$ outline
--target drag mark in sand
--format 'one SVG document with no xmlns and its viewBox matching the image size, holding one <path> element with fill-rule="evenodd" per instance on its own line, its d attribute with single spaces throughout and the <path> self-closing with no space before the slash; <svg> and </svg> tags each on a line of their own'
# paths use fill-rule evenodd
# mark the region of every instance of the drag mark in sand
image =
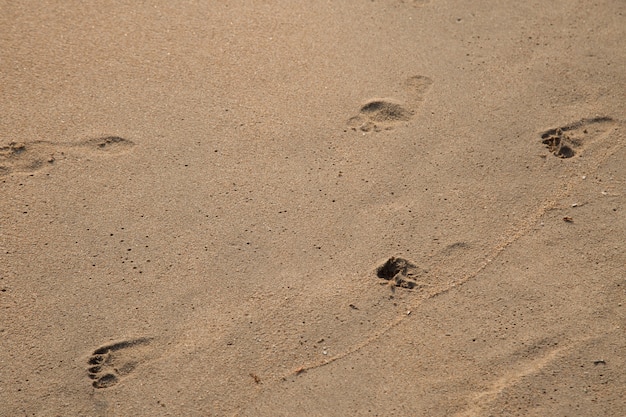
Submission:
<svg viewBox="0 0 626 417">
<path fill-rule="evenodd" d="M 558 346 L 556 342 L 551 343 L 544 340 L 526 348 L 515 356 L 522 356 L 522 359 L 506 366 L 503 374 L 484 389 L 470 395 L 465 410 L 454 415 L 454 417 L 471 417 L 483 415 L 493 415 L 488 408 L 495 403 L 509 390 L 519 385 L 525 379 L 541 373 L 553 363 L 570 355 L 574 349 L 589 342 L 597 341 L 608 333 L 619 331 L 619 326 L 611 329 L 603 329 L 602 334 L 571 341 L 565 346 Z M 594 361 L 594 365 L 603 364 L 604 360 Z"/>
<path fill-rule="evenodd" d="M 546 352 L 515 364 L 507 370 L 504 375 L 494 381 L 488 388 L 473 395 L 470 399 L 468 408 L 464 411 L 455 415 L 455 417 L 471 417 L 481 415 L 489 405 L 495 401 L 500 394 L 508 388 L 516 385 L 527 376 L 539 373 L 547 366 L 571 350 L 574 344 L 570 344 L 569 346 L 548 348 Z"/>
</svg>

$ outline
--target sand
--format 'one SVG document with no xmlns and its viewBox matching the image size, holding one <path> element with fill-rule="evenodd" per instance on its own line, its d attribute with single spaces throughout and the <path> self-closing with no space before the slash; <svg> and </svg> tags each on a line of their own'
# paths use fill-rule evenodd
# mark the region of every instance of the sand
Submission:
<svg viewBox="0 0 626 417">
<path fill-rule="evenodd" d="M 626 215 L 626 3 L 620 0 L 532 2 L 362 0 L 303 2 L 279 1 L 115 2 L 3 2 L 0 6 L 0 100 L 0 416 L 626 416 Z"/>
</svg>

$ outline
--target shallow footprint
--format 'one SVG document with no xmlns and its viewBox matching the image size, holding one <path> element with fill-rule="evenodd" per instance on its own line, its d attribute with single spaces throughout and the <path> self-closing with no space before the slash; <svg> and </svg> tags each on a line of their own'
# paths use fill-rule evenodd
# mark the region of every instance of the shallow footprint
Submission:
<svg viewBox="0 0 626 417">
<path fill-rule="evenodd" d="M 608 117 L 595 117 L 597 118 L 584 119 L 568 125 L 548 130 L 541 133 L 542 142 L 552 154 L 560 158 L 571 158 L 580 153 L 588 145 L 602 134 L 607 132 L 614 124 L 613 118 Z"/>
<path fill-rule="evenodd" d="M 392 129 L 400 123 L 409 121 L 414 117 L 431 85 L 433 81 L 429 78 L 424 76 L 414 76 L 409 78 L 405 81 L 406 99 L 405 103 L 400 102 L 392 98 L 375 98 L 369 100 L 360 107 L 359 114 L 349 119 L 347 123 L 352 130 L 359 130 L 364 132 L 375 131 L 388 130 Z"/>
<path fill-rule="evenodd" d="M 433 83 L 432 79 L 428 77 L 419 75 L 410 77 L 405 81 L 405 86 L 407 93 L 407 105 L 414 109 L 415 112 L 424 100 L 426 95 L 430 89 Z"/>
<path fill-rule="evenodd" d="M 402 3 L 407 3 L 413 5 L 414 7 L 418 7 L 423 6 L 431 2 L 429 1 L 431 0 L 401 0 Z"/>
<path fill-rule="evenodd" d="M 0 177 L 16 173 L 32 174 L 45 168 L 54 165 L 56 161 L 66 158 L 69 153 L 76 154 L 91 151 L 103 154 L 117 155 L 129 151 L 134 145 L 133 141 L 116 136 L 103 136 L 88 139 L 78 143 L 68 142 L 55 143 L 50 141 L 12 142 L 5 146 L 0 146 Z"/>
<path fill-rule="evenodd" d="M 410 120 L 413 115 L 411 111 L 399 103 L 395 102 L 391 99 L 373 99 L 367 102 L 362 106 L 358 115 L 349 119 L 348 126 L 354 130 L 358 129 L 365 132 L 370 131 L 390 130 L 399 122 Z"/>
<path fill-rule="evenodd" d="M 125 152 L 131 149 L 134 145 L 133 141 L 116 136 L 103 136 L 89 139 L 75 146 L 86 147 L 101 152 L 116 154 Z"/>
<path fill-rule="evenodd" d="M 12 142 L 5 146 L 0 147 L 0 176 L 8 175 L 14 172 L 21 173 L 32 173 L 51 165 L 58 159 L 65 154 L 56 152 L 51 143 L 43 141 L 36 141 L 34 142 L 24 143 Z"/>
<path fill-rule="evenodd" d="M 152 340 L 151 338 L 137 338 L 113 343 L 102 346 L 96 349 L 88 359 L 88 375 L 92 382 L 93 387 L 99 389 L 111 387 L 119 383 L 139 365 L 153 358 L 153 349 L 149 346 Z"/>
</svg>

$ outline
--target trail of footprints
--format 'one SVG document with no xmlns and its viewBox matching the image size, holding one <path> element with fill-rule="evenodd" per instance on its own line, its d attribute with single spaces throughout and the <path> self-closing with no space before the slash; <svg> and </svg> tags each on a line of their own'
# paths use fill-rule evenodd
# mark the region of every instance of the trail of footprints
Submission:
<svg viewBox="0 0 626 417">
<path fill-rule="evenodd" d="M 49 141 L 11 142 L 5 146 L 0 146 L 0 177 L 16 173 L 32 174 L 53 165 L 59 160 L 65 159 L 67 153 L 74 153 L 83 154 L 87 152 L 104 155 L 109 154 L 113 155 L 124 153 L 131 149 L 134 145 L 133 141 L 117 136 L 103 136 L 88 139 L 77 143 L 57 143 Z"/>
<path fill-rule="evenodd" d="M 7 175 L 15 172 L 32 173 L 54 164 L 57 159 L 65 157 L 65 151 L 90 151 L 109 154 L 118 154 L 126 152 L 135 145 L 132 141 L 116 136 L 102 136 L 75 143 L 65 143 L 57 144 L 46 141 L 38 141 L 22 143 L 11 142 L 6 146 L 0 147 L 0 176 Z M 430 78 L 423 76 L 414 76 L 405 80 L 406 100 L 402 102 L 388 98 L 371 99 L 362 105 L 358 114 L 348 120 L 348 127 L 365 132 L 387 130 L 409 121 L 415 116 L 433 82 Z M 141 364 L 153 359 L 154 349 L 150 346 L 152 338 L 138 338 L 104 345 L 94 350 L 87 362 L 87 372 L 94 388 L 99 389 L 111 388 L 121 382 Z M 616 124 L 610 117 L 596 117 L 578 121 L 561 127 L 550 129 L 540 133 L 541 141 L 554 156 L 565 159 L 574 157 L 586 149 L 589 145 L 598 141 Z M 391 257 L 375 269 L 375 277 L 384 280 L 392 289 L 399 288 L 411 290 L 420 290 L 437 284 L 422 281 L 428 273 L 409 260 L 397 257 Z M 377 339 L 376 335 L 351 350 L 318 364 L 312 364 L 301 369 L 312 369 L 345 357 Z M 448 291 L 444 284 L 436 293 Z M 398 324 L 400 320 L 393 322 L 390 328 Z M 555 354 L 549 354 L 548 358 L 552 358 Z M 543 357 L 538 362 L 545 362 Z M 381 331 L 378 336 L 386 332 Z"/>
<path fill-rule="evenodd" d="M 153 349 L 149 346 L 152 341 L 152 338 L 137 338 L 113 343 L 102 346 L 96 349 L 88 359 L 88 375 L 92 382 L 93 387 L 99 389 L 112 387 L 120 382 L 135 369 L 140 364 L 152 359 Z"/>
<path fill-rule="evenodd" d="M 374 270 L 373 277 L 380 279 L 395 292 L 397 288 L 407 291 L 415 291 L 419 294 L 411 307 L 415 308 L 424 300 L 447 292 L 479 275 L 491 262 L 531 229 L 538 219 L 555 204 L 556 199 L 562 198 L 578 179 L 574 179 L 557 191 L 541 205 L 521 219 L 516 228 L 494 245 L 485 258 L 486 260 L 478 265 L 475 270 L 469 272 L 452 282 L 440 282 L 438 271 L 445 269 L 445 265 L 438 265 L 433 272 L 419 268 L 413 261 L 393 256 L 377 266 Z M 608 141 L 618 122 L 609 117 L 593 117 L 539 133 L 542 142 L 556 156 L 562 158 L 570 158 L 585 151 L 591 151 L 591 146 L 597 144 L 596 149 L 601 146 L 606 151 L 591 156 L 596 162 L 591 165 L 596 167 L 619 147 Z M 299 375 L 308 370 L 321 367 L 345 358 L 374 342 L 405 320 L 408 316 L 403 314 L 394 320 L 385 328 L 348 349 L 322 361 L 307 364 L 291 371 L 289 375 Z M 360 115 L 350 121 L 365 121 L 366 127 L 360 126 L 361 130 L 367 131 L 367 124 L 379 117 L 375 115 L 366 120 L 365 116 L 371 112 L 375 114 L 374 108 L 381 113 L 381 120 L 400 120 L 407 116 L 408 109 L 388 105 L 390 101 L 377 100 L 366 103 Z M 422 77 L 414 78 L 408 80 L 409 85 L 422 85 L 421 93 L 414 101 L 418 103 L 430 84 L 430 78 L 425 82 Z M 457 242 L 446 249 L 451 250 L 468 247 L 465 242 Z"/>
<path fill-rule="evenodd" d="M 138 338 L 105 345 L 96 349 L 89 358 L 87 372 L 94 388 L 103 389 L 114 386 L 121 382 L 141 364 L 153 359 L 154 351 L 151 338 Z M 394 292 L 396 288 L 420 292 L 428 298 L 446 291 L 478 275 L 487 264 L 453 284 L 437 282 L 437 274 L 426 271 L 412 261 L 399 257 L 390 257 L 374 269 L 374 276 L 388 285 Z M 541 141 L 551 153 L 560 158 L 571 158 L 585 150 L 592 144 L 606 138 L 611 130 L 617 123 L 609 117 L 598 117 L 583 120 L 561 127 L 548 130 L 540 133 Z M 361 115 L 356 117 L 368 126 L 380 120 L 390 126 L 400 120 L 408 120 L 414 114 L 415 104 L 423 100 L 422 95 L 414 97 L 413 107 L 408 108 L 383 100 L 371 101 L 362 108 Z M 522 376 L 536 369 L 541 368 L 559 354 L 561 350 L 557 349 L 523 366 L 520 371 L 495 382 L 493 389 L 477 395 L 475 406 L 481 407 L 491 400 L 494 393 L 501 391 L 503 387 L 512 385 Z M 320 362 L 297 368 L 296 375 L 303 371 L 323 366 L 346 357 L 373 342 L 403 320 L 404 316 L 389 324 L 389 329 L 384 329 L 353 348 Z M 80 146 L 86 146 L 107 151 L 118 152 L 133 146 L 132 142 L 116 137 L 104 137 L 83 142 Z M 493 259 L 524 233 L 525 228 L 523 223 L 517 233 L 502 245 L 496 247 L 491 255 Z M 415 86 L 423 95 L 431 83 L 430 79 L 412 77 L 406 83 Z M 26 150 L 11 144 L 9 152 L 18 155 Z M 463 242 L 451 245 L 464 247 Z M 540 210 L 534 217 L 541 215 L 544 210 Z M 6 147 L 1 150 L 6 152 Z"/>
</svg>

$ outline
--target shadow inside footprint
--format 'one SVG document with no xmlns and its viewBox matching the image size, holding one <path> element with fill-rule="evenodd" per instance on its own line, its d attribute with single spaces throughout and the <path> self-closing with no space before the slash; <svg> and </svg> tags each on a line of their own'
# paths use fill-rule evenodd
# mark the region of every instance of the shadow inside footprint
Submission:
<svg viewBox="0 0 626 417">
<path fill-rule="evenodd" d="M 366 115 L 371 120 L 377 122 L 404 121 L 409 120 L 413 113 L 399 104 L 384 100 L 372 100 L 361 107 L 360 113 Z"/>
<path fill-rule="evenodd" d="M 363 132 L 389 130 L 401 123 L 410 121 L 415 115 L 417 111 L 424 99 L 425 95 L 429 90 L 432 84 L 432 80 L 424 76 L 414 76 L 409 78 L 405 81 L 406 99 L 406 103 L 400 103 L 393 99 L 385 98 L 378 98 L 369 100 L 361 106 L 359 114 L 349 119 L 347 125 L 353 130 L 359 130 Z"/>
<path fill-rule="evenodd" d="M 412 117 L 413 112 L 406 108 L 404 106 L 389 99 L 373 99 L 364 104 L 361 108 L 358 116 L 353 117 L 348 121 L 348 125 L 354 130 L 358 129 L 365 132 L 373 130 L 373 131 L 388 130 L 392 128 L 394 124 L 404 121 L 408 121 Z"/>
<path fill-rule="evenodd" d="M 551 129 L 541 133 L 542 142 L 554 156 L 561 158 L 571 158 L 578 154 L 585 146 L 587 141 L 606 131 L 608 126 L 614 121 L 609 117 L 597 117 L 589 119 L 583 119 L 575 123 L 557 128 Z"/>
<path fill-rule="evenodd" d="M 88 372 L 89 378 L 93 380 L 92 384 L 95 389 L 108 388 L 120 382 L 122 378 L 132 372 L 139 364 L 151 358 L 150 352 L 143 348 L 150 344 L 152 339 L 148 338 L 138 338 L 136 339 L 128 340 L 102 346 L 94 351 L 88 360 Z"/>
<path fill-rule="evenodd" d="M 573 148 L 581 146 L 581 143 L 573 139 L 568 135 L 563 133 L 563 129 L 559 128 L 550 133 L 546 133 L 542 135 L 542 143 L 545 144 L 549 151 L 553 153 L 556 156 L 562 158 L 572 158 L 576 153 Z"/>
<path fill-rule="evenodd" d="M 388 284 L 397 287 L 412 289 L 421 284 L 416 281 L 417 277 L 423 272 L 417 265 L 410 261 L 399 257 L 391 257 L 376 269 L 376 273 L 377 277 L 388 281 Z"/>
</svg>

